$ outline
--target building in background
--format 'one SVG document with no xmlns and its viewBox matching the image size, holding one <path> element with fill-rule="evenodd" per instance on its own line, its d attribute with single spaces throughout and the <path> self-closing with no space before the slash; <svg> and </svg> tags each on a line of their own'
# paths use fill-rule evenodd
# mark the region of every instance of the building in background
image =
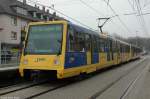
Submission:
<svg viewBox="0 0 150 99">
<path fill-rule="evenodd" d="M 1 46 L 2 50 L 6 50 L 17 49 L 21 47 L 23 40 L 24 42 L 25 32 L 25 28 L 29 22 L 34 21 L 43 21 L 52 20 L 54 18 L 54 14 L 50 14 L 48 9 L 47 11 L 44 6 L 43 9 L 40 10 L 38 6 L 35 5 L 35 6 L 28 5 L 26 2 L 26 0 L 22 0 L 24 1 L 22 2 L 15 0 L 0 0 L 0 38 Z M 55 15 L 55 19 L 64 19 L 62 18 L 57 16 L 57 18 Z"/>
</svg>

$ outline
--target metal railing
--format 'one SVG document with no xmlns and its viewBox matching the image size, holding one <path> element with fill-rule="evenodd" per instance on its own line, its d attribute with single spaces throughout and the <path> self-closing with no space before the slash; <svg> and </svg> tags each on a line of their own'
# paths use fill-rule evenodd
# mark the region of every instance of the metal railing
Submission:
<svg viewBox="0 0 150 99">
<path fill-rule="evenodd" d="M 1 67 L 6 66 L 18 66 L 20 61 L 20 54 L 21 56 L 20 51 L 15 51 L 5 50 L 1 50 L 0 53 L 0 65 Z"/>
</svg>

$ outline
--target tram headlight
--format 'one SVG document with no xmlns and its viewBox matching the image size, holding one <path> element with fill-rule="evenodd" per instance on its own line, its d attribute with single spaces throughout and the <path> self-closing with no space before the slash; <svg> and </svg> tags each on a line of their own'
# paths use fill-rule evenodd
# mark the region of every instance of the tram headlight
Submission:
<svg viewBox="0 0 150 99">
<path fill-rule="evenodd" d="M 24 59 L 23 62 L 24 65 L 28 64 L 28 60 L 26 59 Z"/>
</svg>

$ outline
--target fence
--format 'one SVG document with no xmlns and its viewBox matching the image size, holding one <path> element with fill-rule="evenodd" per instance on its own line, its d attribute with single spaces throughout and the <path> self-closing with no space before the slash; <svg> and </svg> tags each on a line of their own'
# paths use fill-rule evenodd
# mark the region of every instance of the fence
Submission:
<svg viewBox="0 0 150 99">
<path fill-rule="evenodd" d="M 18 51 L 2 50 L 0 52 L 0 64 L 1 68 L 3 66 L 18 66 L 20 61 L 20 52 Z"/>
</svg>

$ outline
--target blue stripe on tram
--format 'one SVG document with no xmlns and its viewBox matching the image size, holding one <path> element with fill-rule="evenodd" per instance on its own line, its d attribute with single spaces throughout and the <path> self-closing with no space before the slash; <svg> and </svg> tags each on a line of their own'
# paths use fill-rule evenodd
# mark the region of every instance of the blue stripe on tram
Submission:
<svg viewBox="0 0 150 99">
<path fill-rule="evenodd" d="M 65 63 L 64 67 L 67 68 L 76 67 L 84 65 L 88 64 L 87 63 L 87 59 L 86 52 L 67 52 L 65 56 Z"/>
</svg>

